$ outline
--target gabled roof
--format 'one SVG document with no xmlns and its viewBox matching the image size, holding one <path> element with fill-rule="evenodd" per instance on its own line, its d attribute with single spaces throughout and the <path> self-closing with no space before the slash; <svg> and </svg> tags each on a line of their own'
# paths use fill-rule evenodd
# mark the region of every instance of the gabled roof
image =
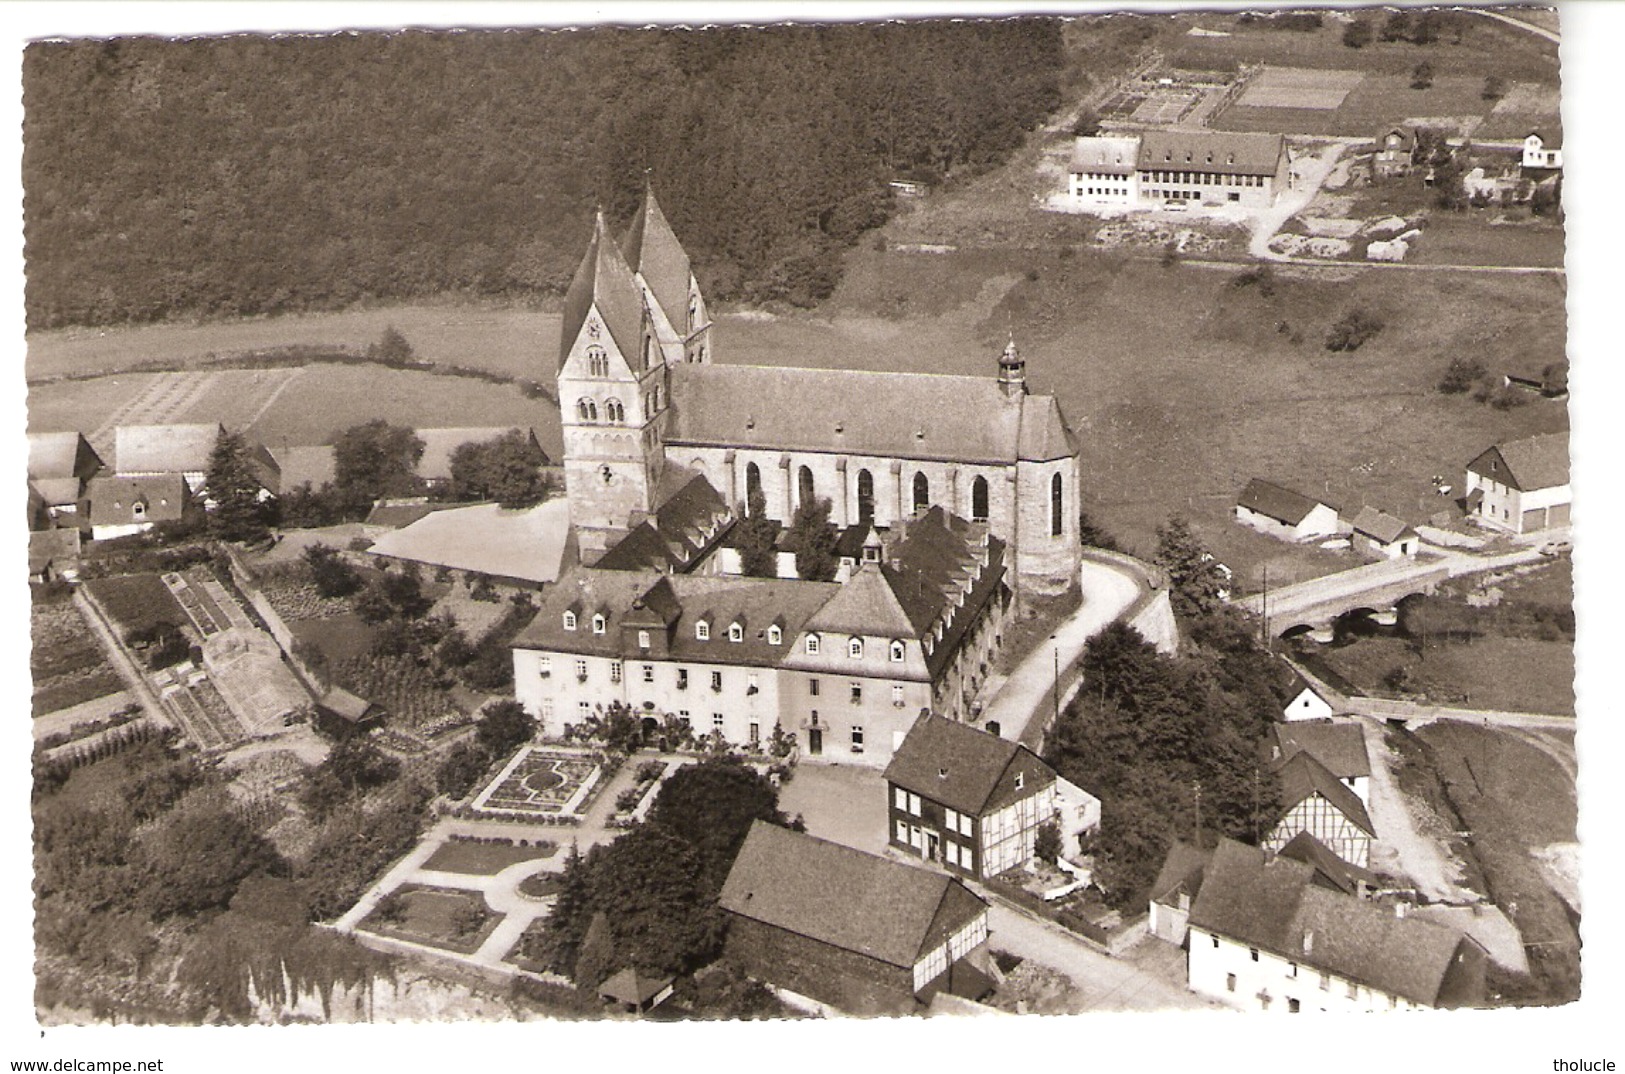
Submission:
<svg viewBox="0 0 1625 1074">
<path fill-rule="evenodd" d="M 1255 477 L 1246 486 L 1238 498 L 1237 505 L 1285 524 L 1295 526 L 1302 522 L 1321 502 L 1284 487 Z"/>
<path fill-rule="evenodd" d="M 496 504 L 484 504 L 433 511 L 402 528 L 382 535 L 368 550 L 371 554 L 523 581 L 546 583 L 556 581 L 572 561 L 567 500 L 561 497 L 524 509 L 504 509 Z"/>
<path fill-rule="evenodd" d="M 279 488 L 274 491 L 281 495 L 308 483 L 314 491 L 319 491 L 323 485 L 332 483 L 336 478 L 335 449 L 330 445 L 300 445 L 270 449 L 279 469 Z"/>
<path fill-rule="evenodd" d="M 585 324 L 590 310 L 595 306 L 616 346 L 627 360 L 635 364 L 640 350 L 643 322 L 643 300 L 641 291 L 619 248 L 609 236 L 601 210 L 595 219 L 593 236 L 565 297 L 562 313 L 561 367 Z"/>
<path fill-rule="evenodd" d="M 626 1005 L 641 1007 L 671 985 L 674 980 L 669 976 L 649 975 L 630 967 L 618 971 L 602 983 L 597 990 L 599 996 Z"/>
<path fill-rule="evenodd" d="M 658 570 L 664 572 L 683 572 L 692 568 L 710 545 L 725 535 L 733 515 L 726 502 L 703 474 L 694 474 L 672 491 L 656 510 L 652 518 L 641 522 L 594 564 L 597 568 L 616 570 Z"/>
<path fill-rule="evenodd" d="M 33 480 L 66 479 L 87 480 L 105 465 L 81 433 L 71 432 L 29 433 L 28 477 Z"/>
<path fill-rule="evenodd" d="M 1277 134 L 1255 134 L 1201 130 L 1148 130 L 1142 133 L 1137 165 L 1140 169 L 1167 169 L 1222 172 L 1232 174 L 1275 175 L 1285 151 L 1284 136 Z"/>
<path fill-rule="evenodd" d="M 1569 437 L 1566 432 L 1540 435 L 1502 443 L 1481 454 L 1468 467 L 1483 474 L 1478 464 L 1497 451 L 1507 471 L 1491 475 L 1498 480 L 1525 492 L 1567 484 L 1570 480 Z"/>
<path fill-rule="evenodd" d="M 43 504 L 50 507 L 63 507 L 76 504 L 83 489 L 83 483 L 81 478 L 71 476 L 58 478 L 40 478 L 29 480 L 29 489 L 37 495 Z"/>
<path fill-rule="evenodd" d="M 1278 760 L 1285 761 L 1302 751 L 1315 758 L 1335 777 L 1342 779 L 1365 777 L 1372 774 L 1363 731 L 1358 723 L 1346 721 L 1306 720 L 1274 724 L 1273 731 L 1280 751 Z"/>
<path fill-rule="evenodd" d="M 37 574 L 51 564 L 60 566 L 79 557 L 81 548 L 80 533 L 76 528 L 61 528 L 29 532 L 28 548 L 29 574 Z"/>
<path fill-rule="evenodd" d="M 875 566 L 859 564 L 849 579 L 806 623 L 807 631 L 844 633 L 897 638 L 916 637 L 919 631 L 904 608 L 883 569 Z"/>
<path fill-rule="evenodd" d="M 1322 764 L 1314 759 L 1309 753 L 1300 751 L 1285 761 L 1277 770 L 1281 794 L 1280 806 L 1283 814 L 1317 793 L 1368 835 L 1375 835 L 1374 826 L 1364 805 L 1357 796 Z"/>
<path fill-rule="evenodd" d="M 319 706 L 338 717 L 351 722 L 363 721 L 376 707 L 370 702 L 341 687 L 333 686 L 318 701 Z"/>
<path fill-rule="evenodd" d="M 751 828 L 724 885 L 719 904 L 729 912 L 898 967 L 910 968 L 926 953 L 986 910 L 987 904 L 958 881 L 940 873 L 908 865 L 758 821 Z"/>
<path fill-rule="evenodd" d="M 1030 752 L 1023 746 L 960 722 L 933 715 L 917 719 L 895 752 L 884 774 L 888 781 L 958 811 L 980 816 L 992 798 L 1005 773 L 1021 754 Z"/>
<path fill-rule="evenodd" d="M 415 433 L 424 443 L 424 451 L 417 465 L 418 476 L 428 480 L 449 480 L 451 476 L 451 459 L 457 448 L 468 443 L 486 443 L 515 430 L 513 426 L 491 427 L 456 427 L 416 429 Z M 546 454 L 541 451 L 533 428 L 526 427 L 518 429 L 537 449 L 543 464 L 547 462 Z"/>
<path fill-rule="evenodd" d="M 1071 173 L 1088 173 L 1131 174 L 1135 169 L 1140 142 L 1139 137 L 1120 137 L 1100 136 L 1096 137 L 1079 137 L 1075 139 L 1070 168 Z"/>
<path fill-rule="evenodd" d="M 1050 461 L 1076 454 L 1075 441 L 1053 396 L 1005 393 L 994 377 L 698 363 L 686 363 L 671 368 L 672 419 L 666 434 L 667 445 L 685 444 L 977 463 L 1009 464 L 1018 461 Z"/>
<path fill-rule="evenodd" d="M 624 247 L 625 257 L 631 268 L 641 276 L 673 327 L 680 336 L 691 332 L 696 326 L 688 324 L 688 299 L 692 273 L 689 259 L 659 206 L 651 184 L 646 189 L 645 198 L 631 224 Z"/>
<path fill-rule="evenodd" d="M 1270 860 L 1260 849 L 1222 838 L 1209 865 L 1190 917 L 1190 925 L 1422 1004 L 1436 1005 L 1463 943 L 1471 943 L 1460 931 L 1413 917 L 1400 917 L 1387 908 L 1314 885 L 1315 867 L 1280 855 Z"/>
<path fill-rule="evenodd" d="M 93 526 L 131 525 L 140 522 L 156 523 L 181 519 L 187 502 L 187 490 L 184 478 L 181 473 L 163 473 L 137 477 L 105 476 L 92 479 L 85 492 L 89 507 L 89 523 Z M 139 518 L 135 510 L 138 503 L 143 509 Z"/>
<path fill-rule="evenodd" d="M 1405 521 L 1370 506 L 1363 506 L 1352 522 L 1352 530 L 1371 538 L 1382 544 L 1391 544 L 1404 536 L 1415 533 L 1414 529 Z"/>
<path fill-rule="evenodd" d="M 218 423 L 141 425 L 117 426 L 116 431 L 115 466 L 120 475 L 207 472 L 210 457 L 219 436 L 225 429 Z"/>
<path fill-rule="evenodd" d="M 1173 896 L 1182 891 L 1193 898 L 1200 892 L 1206 867 L 1213 854 L 1212 850 L 1204 849 L 1183 840 L 1175 840 L 1150 890 L 1150 900 L 1154 902 L 1169 902 Z"/>
<path fill-rule="evenodd" d="M 1402 125 L 1384 127 L 1379 131 L 1374 140 L 1379 150 L 1388 148 L 1388 140 L 1390 136 L 1397 135 L 1399 140 L 1396 148 L 1409 152 L 1415 147 L 1415 133 L 1413 128 Z"/>
<path fill-rule="evenodd" d="M 1360 882 L 1373 889 L 1379 885 L 1379 878 L 1369 870 L 1345 861 L 1312 834 L 1306 830 L 1298 833 L 1279 850 L 1279 856 L 1311 865 L 1321 881 L 1348 895 L 1356 895 Z"/>
</svg>

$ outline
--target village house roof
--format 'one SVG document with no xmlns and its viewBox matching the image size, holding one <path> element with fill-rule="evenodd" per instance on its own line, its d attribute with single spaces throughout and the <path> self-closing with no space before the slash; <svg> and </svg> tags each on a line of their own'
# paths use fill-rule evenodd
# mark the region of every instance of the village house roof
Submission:
<svg viewBox="0 0 1625 1074">
<path fill-rule="evenodd" d="M 665 437 L 668 445 L 708 446 L 992 464 L 1061 459 L 1076 454 L 1076 442 L 1053 396 L 1006 393 L 995 378 L 934 374 L 694 363 L 671 368 L 672 420 Z"/>
<path fill-rule="evenodd" d="M 1134 173 L 1140 142 L 1138 137 L 1101 137 L 1079 137 L 1075 139 L 1070 168 L 1071 173 L 1113 174 L 1128 175 Z"/>
<path fill-rule="evenodd" d="M 115 465 L 117 474 L 128 475 L 206 472 L 216 442 L 225 429 L 218 423 L 139 425 L 117 426 L 115 433 Z"/>
<path fill-rule="evenodd" d="M 792 649 L 804 622 L 842 587 L 836 583 L 705 575 L 658 575 L 651 573 L 593 568 L 576 568 L 545 593 L 536 617 L 511 642 L 514 648 L 633 658 L 645 654 L 622 637 L 622 626 L 652 627 L 646 610 L 656 604 L 665 612 L 659 620 L 671 627 L 669 658 L 697 663 L 773 666 Z M 728 640 L 727 625 L 741 618 L 747 627 L 740 642 Z M 777 620 L 783 629 L 779 644 L 769 642 L 766 628 Z M 698 640 L 694 625 L 703 618 L 710 623 L 709 640 Z M 594 614 L 605 616 L 605 633 L 596 635 L 590 627 Z M 577 616 L 576 630 L 564 629 L 563 612 L 572 610 Z"/>
<path fill-rule="evenodd" d="M 1279 766 L 1277 774 L 1281 792 L 1280 806 L 1283 815 L 1300 803 L 1318 794 L 1368 835 L 1375 835 L 1374 826 L 1364 805 L 1358 797 L 1328 769 L 1307 752 L 1301 751 L 1290 757 Z"/>
<path fill-rule="evenodd" d="M 341 687 L 333 686 L 319 699 L 318 706 L 334 716 L 352 723 L 360 723 L 374 710 L 373 704 Z"/>
<path fill-rule="evenodd" d="M 644 200 L 632 221 L 623 249 L 627 262 L 642 278 L 679 335 L 686 335 L 697 326 L 688 323 L 688 301 L 692 272 L 689 258 L 661 210 L 651 185 L 646 188 Z"/>
<path fill-rule="evenodd" d="M 60 570 L 62 566 L 77 560 L 80 554 L 81 544 L 79 530 L 72 528 L 61 528 L 29 532 L 28 550 L 29 575 L 38 575 L 53 564 Z"/>
<path fill-rule="evenodd" d="M 612 975 L 599 986 L 597 992 L 600 997 L 621 1004 L 641 1008 L 673 983 L 672 977 L 645 974 L 632 967 L 627 967 Z"/>
<path fill-rule="evenodd" d="M 1031 753 L 1019 744 L 963 723 L 938 716 L 925 716 L 917 720 L 895 752 L 884 774 L 887 781 L 958 811 L 979 816 L 986 810 L 1004 775 L 1023 753 Z"/>
<path fill-rule="evenodd" d="M 1387 150 L 1392 149 L 1409 153 L 1415 147 L 1415 129 L 1402 125 L 1383 127 L 1373 140 L 1379 150 Z M 1390 138 L 1395 139 L 1394 144 L 1390 145 Z"/>
<path fill-rule="evenodd" d="M 1287 525 L 1295 526 L 1302 522 L 1321 502 L 1284 487 L 1255 477 L 1246 486 L 1238 498 L 1237 505 Z"/>
<path fill-rule="evenodd" d="M 600 569 L 681 572 L 691 569 L 706 550 L 727 532 L 733 514 L 726 502 L 703 474 L 693 474 L 671 491 L 650 518 L 641 522 L 594 564 Z"/>
<path fill-rule="evenodd" d="M 28 434 L 28 478 L 34 482 L 62 480 L 76 482 L 74 497 L 78 492 L 77 483 L 87 480 L 103 468 L 104 463 L 81 433 L 71 432 L 33 433 Z"/>
<path fill-rule="evenodd" d="M 1470 470 L 1525 492 L 1567 484 L 1570 480 L 1569 443 L 1568 432 L 1534 436 L 1495 445 L 1469 463 Z"/>
<path fill-rule="evenodd" d="M 1279 850 L 1278 856 L 1308 864 L 1315 870 L 1317 881 L 1349 895 L 1356 895 L 1362 882 L 1369 890 L 1379 886 L 1379 880 L 1374 872 L 1345 861 L 1307 830 L 1298 833 Z"/>
<path fill-rule="evenodd" d="M 90 526 L 95 527 L 130 525 L 145 522 L 155 523 L 177 520 L 183 517 L 187 499 L 187 491 L 183 475 L 179 473 L 161 473 L 147 476 L 104 476 L 91 479 L 86 491 Z"/>
<path fill-rule="evenodd" d="M 413 430 L 424 443 L 424 451 L 417 464 L 416 471 L 418 476 L 427 480 L 442 481 L 451 480 L 451 459 L 458 448 L 467 443 L 487 443 L 517 428 L 512 426 L 499 427 L 452 427 L 419 429 Z M 536 448 L 544 463 L 548 460 L 540 447 L 533 427 L 518 428 Z"/>
<path fill-rule="evenodd" d="M 505 509 L 496 504 L 483 504 L 433 511 L 400 529 L 384 534 L 368 550 L 370 554 L 527 582 L 547 583 L 556 581 L 571 562 L 568 501 L 560 496 L 529 508 Z"/>
<path fill-rule="evenodd" d="M 719 903 L 728 912 L 906 969 L 985 911 L 987 904 L 957 880 L 937 872 L 911 866 L 759 821 L 754 823 L 724 884 Z"/>
<path fill-rule="evenodd" d="M 1137 165 L 1141 169 L 1169 169 L 1222 172 L 1228 174 L 1276 175 L 1286 151 L 1284 137 L 1278 134 L 1256 134 L 1212 131 L 1148 130 L 1142 133 Z"/>
<path fill-rule="evenodd" d="M 1351 524 L 1353 531 L 1368 537 L 1384 545 L 1391 544 L 1407 534 L 1415 534 L 1414 528 L 1403 520 L 1368 505 L 1362 507 Z"/>
<path fill-rule="evenodd" d="M 1367 777 L 1371 771 L 1364 735 L 1360 724 L 1348 721 L 1306 720 L 1274 724 L 1273 729 L 1277 752 L 1275 760 L 1286 761 L 1300 752 L 1308 753 L 1339 779 Z"/>
<path fill-rule="evenodd" d="M 623 357 L 635 364 L 640 351 L 644 318 L 643 295 L 619 247 L 609 236 L 603 215 L 600 211 L 595 220 L 594 233 L 565 297 L 562 313 L 561 367 L 585 324 L 590 310 L 596 305 L 605 327 Z"/>
<path fill-rule="evenodd" d="M 30 491 L 37 495 L 43 505 L 51 507 L 63 507 L 77 504 L 84 483 L 80 478 L 70 476 L 59 478 L 45 478 L 31 479 L 29 485 Z"/>
<path fill-rule="evenodd" d="M 1272 859 L 1259 849 L 1222 838 L 1209 864 L 1190 916 L 1190 925 L 1427 1006 L 1439 1004 L 1462 944 L 1470 942 L 1462 933 L 1445 926 L 1412 917 L 1399 917 L 1389 909 L 1314 885 L 1314 867 L 1279 855 Z"/>
<path fill-rule="evenodd" d="M 308 483 L 313 491 L 319 491 L 323 485 L 332 483 L 336 477 L 335 450 L 332 445 L 298 445 L 269 449 L 279 468 L 278 488 L 274 490 L 280 496 Z"/>
<path fill-rule="evenodd" d="M 1201 888 L 1206 867 L 1214 852 L 1209 849 L 1204 849 L 1183 840 L 1175 840 L 1150 890 L 1150 902 L 1169 903 L 1181 892 L 1195 898 Z"/>
</svg>

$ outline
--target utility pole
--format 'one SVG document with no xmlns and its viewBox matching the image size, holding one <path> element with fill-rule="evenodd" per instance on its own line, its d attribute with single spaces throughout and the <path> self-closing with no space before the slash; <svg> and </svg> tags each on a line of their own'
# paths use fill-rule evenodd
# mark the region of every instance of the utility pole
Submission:
<svg viewBox="0 0 1625 1074">
<path fill-rule="evenodd" d="M 1059 677 L 1060 673 L 1059 664 L 1058 642 L 1057 635 L 1051 635 L 1054 671 L 1054 677 L 1052 681 L 1052 728 L 1058 723 L 1059 709 Z"/>
<path fill-rule="evenodd" d="M 1195 843 L 1198 848 L 1202 846 L 1201 802 L 1201 788 L 1200 779 L 1193 781 L 1195 804 Z"/>
</svg>

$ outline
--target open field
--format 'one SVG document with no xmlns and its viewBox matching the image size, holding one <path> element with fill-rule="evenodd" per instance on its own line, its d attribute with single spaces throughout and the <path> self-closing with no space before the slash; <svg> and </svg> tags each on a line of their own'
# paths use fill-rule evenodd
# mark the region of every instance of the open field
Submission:
<svg viewBox="0 0 1625 1074">
<path fill-rule="evenodd" d="M 1367 637 L 1344 646 L 1326 647 L 1317 653 L 1323 663 L 1364 693 L 1384 694 L 1383 679 L 1395 666 L 1409 669 L 1406 693 L 1420 694 L 1437 703 L 1489 709 L 1570 715 L 1574 712 L 1574 658 L 1572 642 L 1485 636 L 1468 643 L 1429 648 L 1425 658 L 1418 658 L 1405 639 L 1397 637 Z"/>
<path fill-rule="evenodd" d="M 1490 105 L 1479 97 L 1484 79 L 1471 76 L 1436 76 L 1431 86 L 1424 90 L 1411 89 L 1409 74 L 1368 74 L 1333 107 L 1301 106 L 1254 107 L 1246 104 L 1246 95 L 1236 104 L 1215 116 L 1209 125 L 1218 130 L 1279 132 L 1307 136 L 1371 138 L 1385 125 L 1404 122 L 1474 127 Z"/>
<path fill-rule="evenodd" d="M 1431 216 L 1422 238 L 1407 260 L 1417 264 L 1527 265 L 1563 267 L 1565 255 L 1564 233 L 1559 225 L 1531 222 L 1491 223 L 1496 210 L 1472 209 L 1460 214 L 1438 212 Z"/>
</svg>

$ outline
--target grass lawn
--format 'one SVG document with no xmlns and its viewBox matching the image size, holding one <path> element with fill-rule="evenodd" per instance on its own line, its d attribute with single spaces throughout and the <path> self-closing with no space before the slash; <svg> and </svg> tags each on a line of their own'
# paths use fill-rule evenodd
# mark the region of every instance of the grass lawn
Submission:
<svg viewBox="0 0 1625 1074">
<path fill-rule="evenodd" d="M 505 843 L 485 843 L 453 838 L 441 844 L 423 864 L 424 869 L 486 876 L 493 875 L 514 864 L 551 858 L 557 851 L 557 846 L 550 843 L 533 846 L 522 846 Z"/>
<path fill-rule="evenodd" d="M 86 583 L 87 588 L 103 610 L 112 618 L 121 634 L 157 626 L 180 627 L 188 622 L 188 617 L 157 574 L 134 574 L 93 580 Z"/>
<path fill-rule="evenodd" d="M 1419 264 L 1521 265 L 1544 267 L 1563 267 L 1566 244 L 1561 224 L 1540 222 L 1490 223 L 1497 210 L 1481 209 L 1458 214 L 1439 212 L 1433 213 L 1409 261 Z"/>
<path fill-rule="evenodd" d="M 360 927 L 371 932 L 466 954 L 473 954 L 504 916 L 488 909 L 482 894 L 409 884 L 397 889 L 384 899 L 377 908 L 362 921 Z"/>
<path fill-rule="evenodd" d="M 1349 644 L 1320 648 L 1316 655 L 1337 674 L 1364 692 L 1376 695 L 1393 694 L 1383 684 L 1384 677 L 1397 666 L 1408 669 L 1410 680 L 1405 693 L 1422 695 L 1434 703 L 1478 708 L 1572 715 L 1574 710 L 1573 649 L 1571 642 L 1490 636 L 1476 637 L 1472 642 L 1429 647 L 1425 660 L 1418 657 L 1404 638 L 1377 636 L 1362 638 Z"/>
</svg>

